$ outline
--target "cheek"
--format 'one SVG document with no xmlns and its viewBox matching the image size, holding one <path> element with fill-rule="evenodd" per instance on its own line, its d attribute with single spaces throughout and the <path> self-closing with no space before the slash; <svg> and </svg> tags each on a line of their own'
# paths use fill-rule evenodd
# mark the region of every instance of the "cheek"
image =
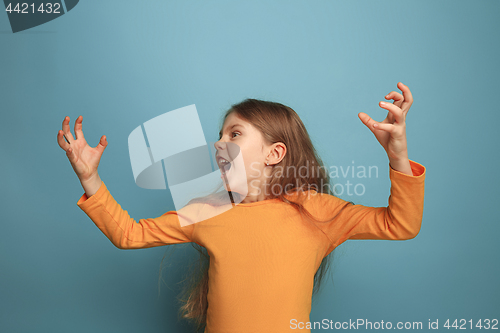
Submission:
<svg viewBox="0 0 500 333">
<path fill-rule="evenodd" d="M 255 161 L 251 162 L 250 160 L 248 163 L 245 163 L 245 170 L 248 178 L 251 179 L 261 178 L 263 174 L 263 168 L 262 164 Z"/>
<path fill-rule="evenodd" d="M 248 178 L 260 178 L 263 174 L 264 165 L 262 163 L 263 158 L 260 149 L 256 149 L 253 147 L 249 147 L 245 145 L 240 146 L 245 168 L 245 172 Z"/>
</svg>

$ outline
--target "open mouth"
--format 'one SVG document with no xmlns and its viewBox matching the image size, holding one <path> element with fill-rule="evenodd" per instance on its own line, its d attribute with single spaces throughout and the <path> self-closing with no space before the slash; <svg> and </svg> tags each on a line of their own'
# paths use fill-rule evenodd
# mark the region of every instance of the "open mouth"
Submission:
<svg viewBox="0 0 500 333">
<path fill-rule="evenodd" d="M 218 160 L 218 164 L 221 171 L 224 176 L 231 168 L 231 163 L 225 159 L 221 157 L 219 157 Z"/>
</svg>

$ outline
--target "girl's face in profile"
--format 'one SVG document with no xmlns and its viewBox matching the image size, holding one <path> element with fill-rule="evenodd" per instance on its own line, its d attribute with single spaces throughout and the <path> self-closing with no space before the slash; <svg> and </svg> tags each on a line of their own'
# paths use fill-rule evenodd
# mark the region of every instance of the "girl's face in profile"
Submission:
<svg viewBox="0 0 500 333">
<path fill-rule="evenodd" d="M 216 156 L 217 162 L 221 171 L 221 177 L 224 183 L 226 190 L 237 192 L 248 196 L 254 198 L 265 183 L 266 177 L 265 173 L 267 155 L 269 146 L 265 143 L 261 132 L 250 123 L 237 116 L 234 111 L 227 116 L 220 134 L 220 139 L 214 145 L 217 151 Z M 224 178 L 228 181 L 230 187 L 229 189 Z M 245 184 L 248 188 L 245 192 Z M 227 164 L 222 158 L 229 162 Z M 241 153 L 240 158 L 237 157 Z"/>
</svg>

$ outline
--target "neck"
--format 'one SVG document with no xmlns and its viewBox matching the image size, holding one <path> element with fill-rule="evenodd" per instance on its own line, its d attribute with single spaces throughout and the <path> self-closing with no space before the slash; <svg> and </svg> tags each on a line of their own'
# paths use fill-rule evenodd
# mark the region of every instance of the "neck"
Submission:
<svg viewBox="0 0 500 333">
<path fill-rule="evenodd" d="M 264 191 L 259 191 L 259 189 L 252 188 L 253 191 L 250 191 L 250 186 L 249 188 L 249 192 L 246 197 L 242 200 L 242 203 L 250 203 L 255 202 L 262 201 L 266 199 Z"/>
<path fill-rule="evenodd" d="M 266 190 L 266 185 L 264 181 L 255 179 L 248 183 L 248 193 L 244 199 L 243 198 L 242 203 L 249 203 L 261 201 L 265 200 L 267 191 Z"/>
</svg>

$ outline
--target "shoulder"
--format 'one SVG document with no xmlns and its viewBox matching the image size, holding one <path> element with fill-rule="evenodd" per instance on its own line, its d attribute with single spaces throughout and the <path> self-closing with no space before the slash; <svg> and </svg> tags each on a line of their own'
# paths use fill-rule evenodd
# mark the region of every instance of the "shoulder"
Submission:
<svg viewBox="0 0 500 333">
<path fill-rule="evenodd" d="M 319 192 L 313 189 L 307 190 L 299 190 L 288 193 L 284 196 L 290 200 L 294 200 L 298 202 L 307 203 L 321 203 L 319 202 L 342 200 L 331 194 L 327 193 Z"/>
<path fill-rule="evenodd" d="M 176 212 L 181 220 L 181 225 L 195 224 L 196 223 L 205 221 L 221 214 L 228 210 L 232 207 L 230 199 L 226 192 L 218 192 L 202 197 L 198 197 L 191 200 L 183 207 Z"/>
<path fill-rule="evenodd" d="M 315 190 L 311 189 L 306 191 L 299 191 L 290 195 L 285 196 L 290 200 L 302 204 L 304 208 L 310 212 L 314 216 L 319 219 L 326 219 L 336 215 L 342 208 L 350 204 L 350 202 L 346 201 L 328 193 L 319 192 Z"/>
</svg>

